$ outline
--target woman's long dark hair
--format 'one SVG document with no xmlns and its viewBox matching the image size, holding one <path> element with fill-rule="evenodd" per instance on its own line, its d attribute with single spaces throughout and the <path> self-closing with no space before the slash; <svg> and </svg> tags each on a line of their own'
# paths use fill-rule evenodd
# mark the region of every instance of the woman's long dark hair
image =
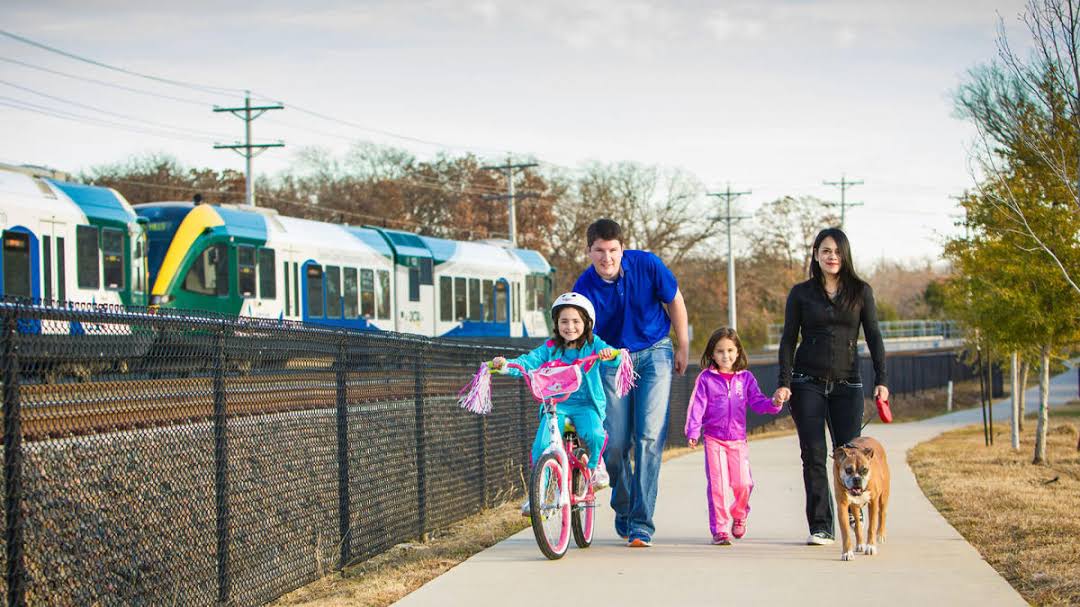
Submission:
<svg viewBox="0 0 1080 607">
<path fill-rule="evenodd" d="M 851 310 L 863 304 L 863 293 L 866 283 L 856 274 L 853 264 L 849 241 L 845 233 L 838 228 L 827 228 L 820 231 L 814 240 L 810 265 L 811 276 L 821 287 L 823 291 L 825 287 L 824 274 L 816 258 L 819 247 L 825 238 L 831 237 L 836 243 L 841 262 L 839 274 L 839 290 L 836 301 L 840 307 Z"/>
</svg>

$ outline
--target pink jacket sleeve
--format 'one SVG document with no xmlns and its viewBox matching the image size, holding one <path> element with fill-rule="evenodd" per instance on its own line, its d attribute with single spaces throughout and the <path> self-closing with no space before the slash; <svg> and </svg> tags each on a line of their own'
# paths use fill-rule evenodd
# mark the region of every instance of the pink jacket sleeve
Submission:
<svg viewBox="0 0 1080 607">
<path fill-rule="evenodd" d="M 689 402 L 687 413 L 687 417 L 684 431 L 687 439 L 698 439 L 700 436 L 703 416 L 707 403 L 707 389 L 703 380 L 703 376 L 706 371 L 702 371 L 696 379 L 694 389 Z"/>
<path fill-rule="evenodd" d="M 762 414 L 778 414 L 783 406 L 775 406 L 772 399 L 762 393 L 757 381 L 752 372 L 747 371 L 748 377 L 746 395 L 747 393 L 747 401 L 751 409 Z"/>
</svg>

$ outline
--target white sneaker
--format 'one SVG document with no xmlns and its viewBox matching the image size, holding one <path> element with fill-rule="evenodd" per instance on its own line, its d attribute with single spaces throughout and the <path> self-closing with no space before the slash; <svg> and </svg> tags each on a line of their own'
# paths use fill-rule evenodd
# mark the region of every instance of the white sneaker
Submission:
<svg viewBox="0 0 1080 607">
<path fill-rule="evenodd" d="M 808 536 L 807 542 L 808 545 L 830 545 L 834 543 L 833 535 L 825 531 L 817 531 Z"/>
<path fill-rule="evenodd" d="M 522 517 L 531 517 L 531 509 L 529 500 L 527 500 L 521 505 L 520 513 Z"/>
<path fill-rule="evenodd" d="M 591 483 L 594 491 L 598 491 L 610 487 L 610 477 L 606 470 L 602 465 L 598 465 L 596 469 L 591 472 Z"/>
</svg>

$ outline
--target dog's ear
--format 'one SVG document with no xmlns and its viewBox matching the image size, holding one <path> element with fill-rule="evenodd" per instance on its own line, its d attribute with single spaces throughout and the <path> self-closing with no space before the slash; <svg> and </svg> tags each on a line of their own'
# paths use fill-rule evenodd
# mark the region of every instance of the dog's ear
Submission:
<svg viewBox="0 0 1080 607">
<path fill-rule="evenodd" d="M 872 459 L 874 456 L 874 452 L 872 448 L 866 447 L 862 449 L 863 454 L 868 458 Z"/>
<path fill-rule="evenodd" d="M 834 459 L 839 459 L 840 456 L 844 454 L 846 447 L 842 445 L 835 448 L 833 452 L 829 456 Z"/>
</svg>

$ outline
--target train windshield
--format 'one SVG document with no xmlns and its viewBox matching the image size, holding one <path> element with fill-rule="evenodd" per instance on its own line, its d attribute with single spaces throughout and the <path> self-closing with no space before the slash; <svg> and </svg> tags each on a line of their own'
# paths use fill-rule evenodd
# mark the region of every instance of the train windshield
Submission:
<svg viewBox="0 0 1080 607">
<path fill-rule="evenodd" d="M 167 251 L 178 228 L 185 217 L 193 208 L 190 204 L 178 205 L 137 205 L 135 209 L 138 215 L 147 219 L 148 223 L 146 227 L 147 239 L 147 270 L 149 277 L 149 286 L 153 285 L 162 264 Z"/>
</svg>

